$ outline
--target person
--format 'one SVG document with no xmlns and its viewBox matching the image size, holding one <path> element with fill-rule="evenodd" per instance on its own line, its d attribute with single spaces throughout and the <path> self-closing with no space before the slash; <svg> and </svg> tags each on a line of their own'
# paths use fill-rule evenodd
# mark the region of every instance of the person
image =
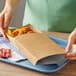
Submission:
<svg viewBox="0 0 76 76">
<path fill-rule="evenodd" d="M 75 45 L 76 39 L 76 28 L 73 32 L 72 31 L 76 26 L 76 0 L 25 0 L 26 2 L 25 15 L 24 13 L 23 25 L 29 24 L 29 23 L 33 25 L 36 29 L 37 28 L 42 31 L 50 31 L 63 32 L 72 32 L 71 34 L 69 37 L 68 42 L 66 49 L 67 57 L 68 58 L 72 60 L 76 60 L 76 49 L 73 50 L 71 54 L 70 51 L 73 45 Z M 7 35 L 6 34 L 6 30 L 9 26 L 13 15 L 14 11 L 20 0 L 6 0 L 4 9 L 2 11 L 0 14 L 0 31 L 4 38 L 7 39 L 8 39 Z"/>
</svg>

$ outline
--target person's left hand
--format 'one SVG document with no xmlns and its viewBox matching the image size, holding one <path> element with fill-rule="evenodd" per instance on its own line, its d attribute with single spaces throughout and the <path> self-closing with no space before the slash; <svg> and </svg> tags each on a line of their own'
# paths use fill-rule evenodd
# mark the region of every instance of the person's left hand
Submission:
<svg viewBox="0 0 76 76">
<path fill-rule="evenodd" d="M 76 60 L 76 29 L 74 29 L 74 30 L 70 35 L 68 41 L 68 43 L 66 49 L 67 55 L 66 55 L 68 59 L 75 60 Z M 72 52 L 70 54 L 70 50 L 73 48 Z"/>
</svg>

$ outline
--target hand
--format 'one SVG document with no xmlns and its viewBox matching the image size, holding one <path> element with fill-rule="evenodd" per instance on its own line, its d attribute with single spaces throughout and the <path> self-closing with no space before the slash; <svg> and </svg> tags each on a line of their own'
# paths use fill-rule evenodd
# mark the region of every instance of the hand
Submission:
<svg viewBox="0 0 76 76">
<path fill-rule="evenodd" d="M 7 38 L 8 40 L 7 34 L 6 36 L 6 31 L 7 29 L 10 24 L 12 18 L 13 12 L 12 8 L 8 7 L 10 6 L 5 6 L 5 7 L 1 13 L 0 14 L 0 32 L 6 40 Z"/>
<path fill-rule="evenodd" d="M 71 59 L 72 60 L 76 60 L 76 29 L 74 29 L 74 30 L 70 35 L 68 40 L 68 44 L 66 48 L 67 54 L 67 58 Z M 70 54 L 70 50 L 73 48 L 72 52 Z"/>
</svg>

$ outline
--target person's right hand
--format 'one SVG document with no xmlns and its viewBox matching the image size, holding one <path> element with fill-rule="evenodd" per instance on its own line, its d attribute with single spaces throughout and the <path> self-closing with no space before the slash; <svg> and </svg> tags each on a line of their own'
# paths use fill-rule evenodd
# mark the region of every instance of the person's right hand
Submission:
<svg viewBox="0 0 76 76">
<path fill-rule="evenodd" d="M 6 31 L 8 27 L 10 24 L 12 18 L 13 12 L 12 8 L 8 7 L 10 6 L 5 6 L 5 7 L 0 14 L 0 32 L 6 40 L 7 38 L 8 40 L 7 34 L 6 36 Z"/>
<path fill-rule="evenodd" d="M 76 27 L 72 33 L 71 33 L 69 37 L 68 42 L 66 49 L 66 53 L 68 53 L 66 55 L 68 59 L 75 60 L 76 60 Z M 72 50 L 70 53 L 71 48 Z"/>
</svg>

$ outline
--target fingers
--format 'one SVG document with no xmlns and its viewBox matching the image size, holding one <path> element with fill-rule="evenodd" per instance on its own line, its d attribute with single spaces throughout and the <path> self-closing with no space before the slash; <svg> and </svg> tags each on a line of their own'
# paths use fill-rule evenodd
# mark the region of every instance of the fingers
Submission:
<svg viewBox="0 0 76 76">
<path fill-rule="evenodd" d="M 9 25 L 11 21 L 12 16 L 9 14 L 5 14 L 4 18 L 5 16 L 4 21 L 4 27 L 2 28 L 8 28 Z"/>
<path fill-rule="evenodd" d="M 4 22 L 4 15 L 2 14 L 0 14 L 0 28 L 3 28 Z"/>
<path fill-rule="evenodd" d="M 67 53 L 67 58 L 72 60 L 76 60 L 76 50 L 73 50 L 72 53 Z"/>
<path fill-rule="evenodd" d="M 70 37 L 69 38 L 68 43 L 66 49 L 67 54 L 71 49 L 74 42 L 74 39 Z"/>
<path fill-rule="evenodd" d="M 75 46 L 76 42 L 76 28 L 71 34 L 69 37 L 68 42 L 66 49 L 66 54 L 67 58 L 72 60 L 76 60 L 76 49 L 75 51 L 76 47 L 76 44 Z M 72 48 L 72 53 L 71 51 Z"/>
<path fill-rule="evenodd" d="M 74 44 L 73 43 L 71 52 L 69 52 L 66 54 L 67 58 L 72 60 L 76 60 L 76 44 Z"/>
<path fill-rule="evenodd" d="M 0 28 L 0 33 L 3 35 L 4 39 L 9 40 L 4 29 L 2 28 Z"/>
<path fill-rule="evenodd" d="M 73 44 L 75 44 L 76 40 L 76 29 L 74 29 L 74 30 L 70 35 L 68 41 L 67 47 L 66 48 L 66 52 L 69 52 L 71 49 Z"/>
<path fill-rule="evenodd" d="M 8 40 L 8 38 L 5 31 L 4 26 L 4 14 L 0 14 L 0 33 L 2 34 L 4 38 Z"/>
</svg>

